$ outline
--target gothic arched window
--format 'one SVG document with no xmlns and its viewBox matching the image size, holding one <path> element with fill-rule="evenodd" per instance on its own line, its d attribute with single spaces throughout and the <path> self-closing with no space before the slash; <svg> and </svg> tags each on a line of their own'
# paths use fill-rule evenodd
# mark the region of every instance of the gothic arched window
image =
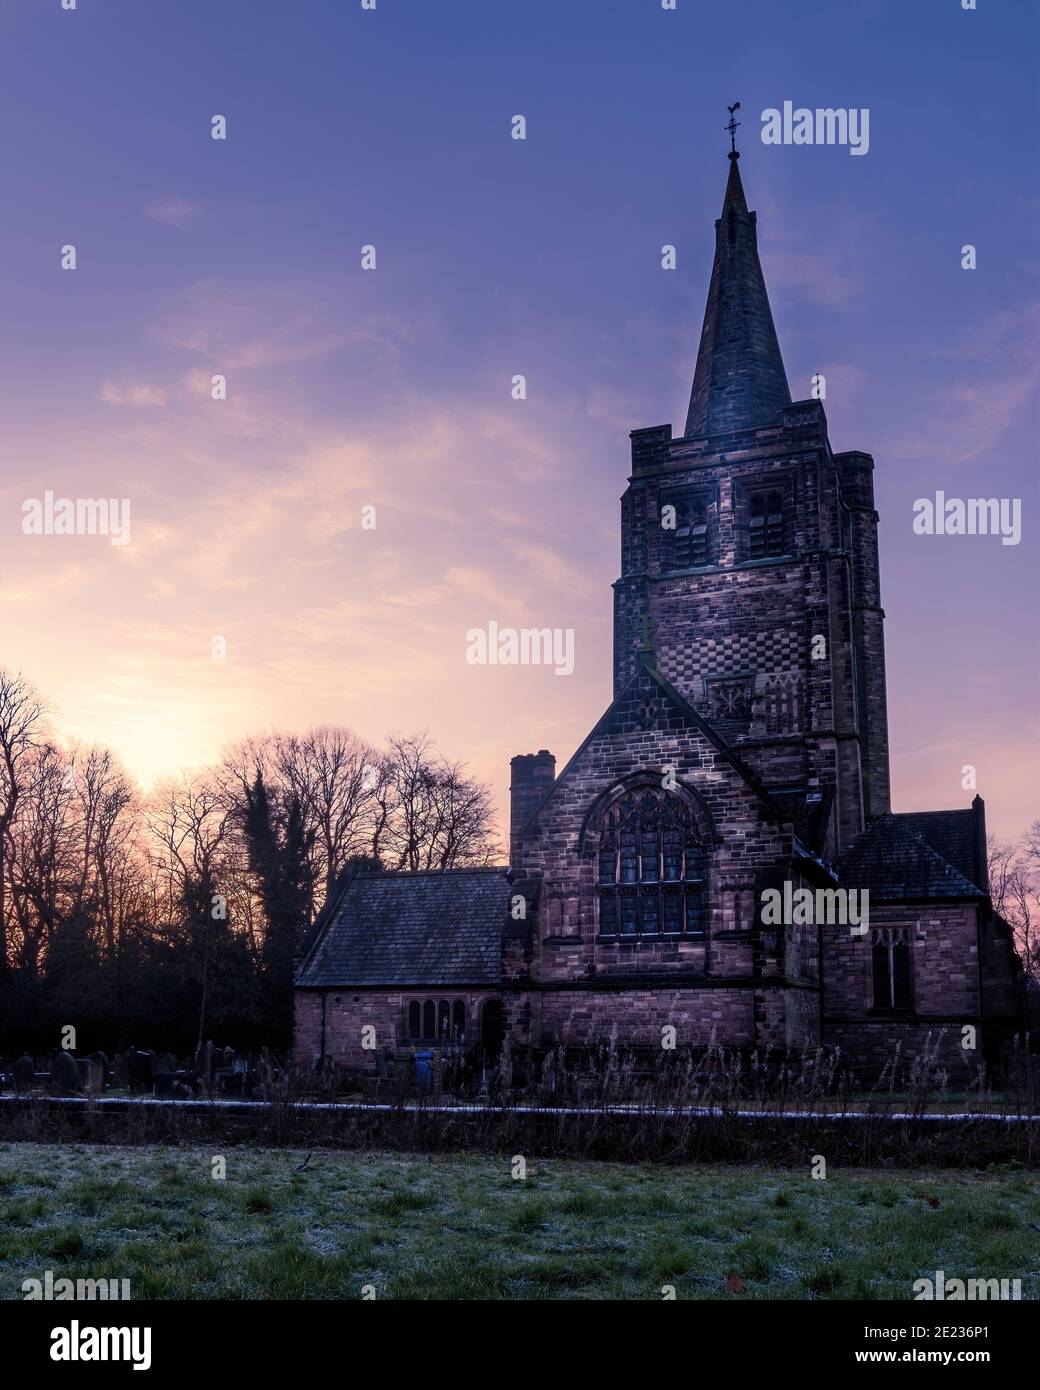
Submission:
<svg viewBox="0 0 1040 1390">
<path fill-rule="evenodd" d="M 872 932 L 873 960 L 873 1007 L 885 1011 L 908 1010 L 913 1007 L 910 931 L 907 926 L 874 928 Z"/>
<path fill-rule="evenodd" d="M 704 852 L 689 809 L 679 797 L 645 789 L 623 797 L 610 806 L 601 822 L 598 861 L 599 936 L 627 940 L 666 936 L 702 936 L 704 929 Z"/>
</svg>

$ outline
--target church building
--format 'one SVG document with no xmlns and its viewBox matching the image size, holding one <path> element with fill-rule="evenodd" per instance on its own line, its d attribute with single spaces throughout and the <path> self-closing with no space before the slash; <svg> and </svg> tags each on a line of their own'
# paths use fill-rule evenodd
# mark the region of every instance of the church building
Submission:
<svg viewBox="0 0 1040 1390">
<path fill-rule="evenodd" d="M 547 749 L 511 759 L 510 868 L 357 876 L 344 885 L 317 925 L 297 974 L 295 1060 L 368 1069 L 379 1050 L 463 1044 L 493 1058 L 507 1036 L 518 1054 L 606 1041 L 651 1051 L 673 1027 L 677 1047 L 721 1045 L 768 1052 L 837 1045 L 862 1077 L 876 1076 L 900 1045 L 904 1058 L 937 1043 L 952 1080 L 963 1081 L 982 1055 L 993 1062 L 1021 1022 L 1021 972 L 1007 925 L 993 912 L 988 887 L 984 805 L 916 814 L 891 812 L 884 637 L 871 455 L 855 450 L 833 453 L 820 400 L 792 401 L 758 254 L 756 214 L 748 210 L 735 149 L 729 167 L 688 413 L 680 436 L 663 424 L 631 432 L 631 474 L 621 504 L 621 573 L 614 586 L 614 698 L 562 770 Z"/>
</svg>

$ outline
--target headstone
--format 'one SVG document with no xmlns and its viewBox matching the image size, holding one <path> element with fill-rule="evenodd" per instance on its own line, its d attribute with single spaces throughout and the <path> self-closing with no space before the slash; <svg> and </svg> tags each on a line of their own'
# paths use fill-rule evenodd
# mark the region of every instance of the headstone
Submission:
<svg viewBox="0 0 1040 1390">
<path fill-rule="evenodd" d="M 158 1055 L 155 1062 L 155 1071 L 156 1075 L 163 1073 L 172 1073 L 176 1071 L 176 1060 L 169 1052 L 165 1052 Z"/>
<path fill-rule="evenodd" d="M 60 1049 L 55 1052 L 51 1062 L 49 1089 L 52 1095 L 63 1096 L 78 1094 L 80 1089 L 79 1071 L 76 1058 L 69 1052 Z"/>
<path fill-rule="evenodd" d="M 95 1054 L 87 1060 L 87 1076 L 85 1082 L 85 1089 L 88 1094 L 95 1095 L 100 1094 L 104 1090 L 107 1074 L 107 1068 L 106 1063 L 99 1059 L 98 1054 Z"/>
<path fill-rule="evenodd" d="M 146 1052 L 133 1050 L 127 1055 L 128 1073 L 128 1081 L 131 1092 L 144 1091 L 151 1091 L 153 1083 L 153 1054 Z"/>
<path fill-rule="evenodd" d="M 13 1071 L 15 1091 L 19 1094 L 26 1094 L 31 1091 L 35 1072 L 35 1064 L 32 1058 L 25 1054 L 14 1063 Z"/>
<path fill-rule="evenodd" d="M 127 1089 L 129 1085 L 129 1066 L 127 1054 L 117 1054 L 114 1059 L 112 1069 L 114 1085 L 120 1089 Z"/>
</svg>

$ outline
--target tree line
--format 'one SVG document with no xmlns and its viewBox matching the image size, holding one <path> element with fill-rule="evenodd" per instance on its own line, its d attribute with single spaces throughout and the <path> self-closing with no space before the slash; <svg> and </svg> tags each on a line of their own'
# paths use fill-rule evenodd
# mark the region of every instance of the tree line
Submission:
<svg viewBox="0 0 1040 1390">
<path fill-rule="evenodd" d="M 76 1027 L 78 1051 L 134 1045 L 189 1052 L 208 1037 L 242 1048 L 290 1045 L 293 962 L 317 915 L 347 875 L 357 870 L 432 871 L 494 863 L 499 849 L 489 788 L 469 777 L 462 764 L 440 757 L 427 734 L 394 735 L 376 749 L 343 727 L 320 727 L 301 735 L 275 732 L 249 738 L 230 748 L 218 765 L 172 778 L 144 795 L 109 749 L 64 742 L 50 728 L 44 702 L 24 676 L 0 669 L 0 1050 L 55 1047 L 65 1025 Z"/>
</svg>

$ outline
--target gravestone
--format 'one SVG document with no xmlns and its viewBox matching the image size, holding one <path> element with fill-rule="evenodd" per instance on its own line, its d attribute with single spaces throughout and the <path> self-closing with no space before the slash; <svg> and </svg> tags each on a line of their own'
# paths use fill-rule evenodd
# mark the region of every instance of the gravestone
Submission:
<svg viewBox="0 0 1040 1390">
<path fill-rule="evenodd" d="M 52 1058 L 49 1084 L 50 1094 L 57 1096 L 65 1096 L 78 1094 L 80 1089 L 79 1071 L 76 1058 L 68 1052 L 59 1048 Z"/>
<path fill-rule="evenodd" d="M 176 1060 L 169 1052 L 165 1052 L 158 1055 L 155 1062 L 155 1070 L 156 1076 L 165 1073 L 174 1073 L 176 1070 Z"/>
<path fill-rule="evenodd" d="M 207 1040 L 197 1056 L 196 1073 L 200 1081 L 208 1087 L 211 1084 L 215 1068 L 215 1049 L 211 1040 Z"/>
<path fill-rule="evenodd" d="M 127 1054 L 128 1081 L 131 1092 L 144 1091 L 151 1091 L 153 1083 L 153 1069 L 154 1061 L 152 1053 L 132 1050 Z"/>
<path fill-rule="evenodd" d="M 88 1094 L 97 1095 L 104 1091 L 107 1074 L 107 1059 L 104 1059 L 104 1054 L 94 1053 L 87 1061 L 87 1076 L 85 1082 L 85 1089 Z"/>
<path fill-rule="evenodd" d="M 13 1072 L 15 1090 L 16 1094 L 28 1094 L 32 1089 L 35 1070 L 35 1062 L 26 1053 L 14 1063 Z"/>
</svg>

